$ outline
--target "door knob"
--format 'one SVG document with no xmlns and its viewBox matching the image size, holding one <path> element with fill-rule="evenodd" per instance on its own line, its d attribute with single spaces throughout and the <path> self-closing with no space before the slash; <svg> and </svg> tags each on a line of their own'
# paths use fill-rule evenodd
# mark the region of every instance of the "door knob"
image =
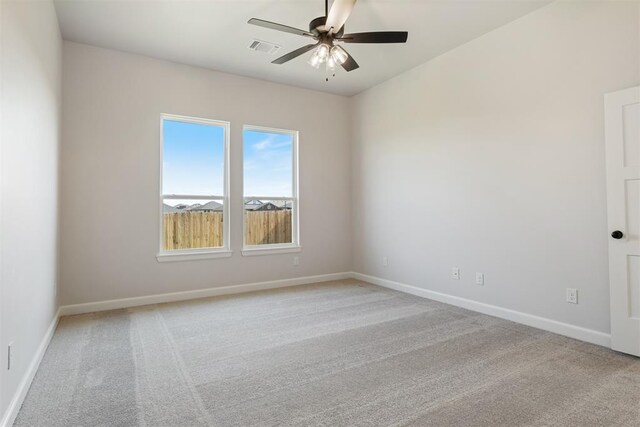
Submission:
<svg viewBox="0 0 640 427">
<path fill-rule="evenodd" d="M 616 230 L 611 233 L 611 237 L 615 239 L 621 239 L 624 235 L 622 231 Z"/>
</svg>

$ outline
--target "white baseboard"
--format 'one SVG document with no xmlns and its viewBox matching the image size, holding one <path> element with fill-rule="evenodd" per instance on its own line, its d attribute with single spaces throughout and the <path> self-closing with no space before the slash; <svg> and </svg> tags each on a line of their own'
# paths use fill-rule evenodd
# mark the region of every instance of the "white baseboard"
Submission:
<svg viewBox="0 0 640 427">
<path fill-rule="evenodd" d="M 26 371 L 15 393 L 0 422 L 0 427 L 10 427 L 12 426 L 26 396 L 48 346 L 53 336 L 60 317 L 60 310 L 58 310 L 55 315 L 41 342 Z"/>
<path fill-rule="evenodd" d="M 352 277 L 369 283 L 456 306 L 504 319 L 576 339 L 610 348 L 611 344 L 611 338 L 609 334 L 537 316 L 501 307 L 424 289 L 414 286 L 353 272 Z"/>
<path fill-rule="evenodd" d="M 111 300 L 80 304 L 61 306 L 59 312 L 60 316 L 79 314 L 185 300 L 271 289 L 337 280 L 353 278 L 391 289 L 449 304 L 485 314 L 512 321 L 572 338 L 610 348 L 611 339 L 609 334 L 501 307 L 472 300 L 425 289 L 414 286 L 355 272 L 336 273 L 278 280 L 211 288 L 206 289 Z"/>
<path fill-rule="evenodd" d="M 101 311 L 133 307 L 154 304 L 188 300 L 200 298 L 240 293 L 293 286 L 337 280 L 341 280 L 351 278 L 352 274 L 348 272 L 337 273 L 261 282 L 210 288 L 198 290 L 169 293 L 137 297 L 61 306 L 60 311 L 61 316 L 80 314 Z"/>
</svg>

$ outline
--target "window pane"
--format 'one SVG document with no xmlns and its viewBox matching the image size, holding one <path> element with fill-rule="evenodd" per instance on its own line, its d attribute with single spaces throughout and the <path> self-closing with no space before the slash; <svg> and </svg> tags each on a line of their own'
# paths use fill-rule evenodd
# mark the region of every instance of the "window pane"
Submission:
<svg viewBox="0 0 640 427">
<path fill-rule="evenodd" d="M 281 244 L 292 243 L 292 212 L 293 202 L 289 200 L 272 199 L 268 200 L 245 199 L 245 245 Z"/>
<path fill-rule="evenodd" d="M 223 200 L 193 200 L 185 199 L 181 200 L 169 199 L 163 199 L 163 250 L 171 250 L 205 248 L 223 247 Z"/>
<path fill-rule="evenodd" d="M 293 177 L 293 135 L 254 130 L 243 130 L 244 179 L 244 196 L 292 197 L 293 193 L 292 183 Z"/>
<path fill-rule="evenodd" d="M 164 119 L 163 124 L 163 194 L 204 195 L 222 195 L 224 186 L 224 146 L 225 140 L 224 127 L 215 125 L 183 122 Z"/>
</svg>

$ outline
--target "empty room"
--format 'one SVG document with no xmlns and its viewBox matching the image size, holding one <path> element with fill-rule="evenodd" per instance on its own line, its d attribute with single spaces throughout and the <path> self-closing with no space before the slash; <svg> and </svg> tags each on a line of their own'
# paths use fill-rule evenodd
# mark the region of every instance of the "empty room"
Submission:
<svg viewBox="0 0 640 427">
<path fill-rule="evenodd" d="M 576 426 L 640 426 L 640 0 L 0 0 L 0 427 L 189 426 Z"/>
</svg>

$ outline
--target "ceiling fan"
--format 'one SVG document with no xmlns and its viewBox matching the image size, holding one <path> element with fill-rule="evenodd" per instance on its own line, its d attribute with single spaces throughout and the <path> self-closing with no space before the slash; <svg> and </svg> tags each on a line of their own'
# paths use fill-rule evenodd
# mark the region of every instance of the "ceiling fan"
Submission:
<svg viewBox="0 0 640 427">
<path fill-rule="evenodd" d="M 322 63 L 326 63 L 326 68 L 335 74 L 335 65 L 341 65 L 348 73 L 360 67 L 346 50 L 336 43 L 342 42 L 347 43 L 405 43 L 409 34 L 405 31 L 395 31 L 369 32 L 344 34 L 344 25 L 355 6 L 356 0 L 335 0 L 329 10 L 328 0 L 325 0 L 325 16 L 313 19 L 309 24 L 309 31 L 255 18 L 250 19 L 247 23 L 262 27 L 312 38 L 316 41 L 286 54 L 271 62 L 275 64 L 283 64 L 307 52 L 314 50 L 308 62 L 315 68 L 319 68 Z"/>
</svg>

